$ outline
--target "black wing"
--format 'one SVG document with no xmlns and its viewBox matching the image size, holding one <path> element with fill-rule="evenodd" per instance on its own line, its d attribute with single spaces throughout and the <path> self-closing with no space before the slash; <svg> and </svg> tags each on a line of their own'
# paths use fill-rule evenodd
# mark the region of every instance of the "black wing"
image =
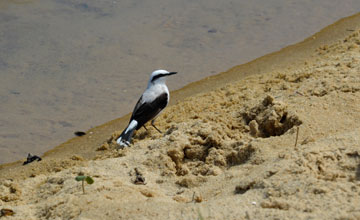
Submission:
<svg viewBox="0 0 360 220">
<path fill-rule="evenodd" d="M 150 103 L 146 102 L 142 103 L 142 97 L 140 98 L 135 107 L 131 117 L 130 121 L 134 119 L 138 122 L 137 129 L 141 128 L 145 123 L 153 119 L 154 118 L 167 106 L 168 102 L 168 95 L 167 93 L 163 93 Z"/>
</svg>

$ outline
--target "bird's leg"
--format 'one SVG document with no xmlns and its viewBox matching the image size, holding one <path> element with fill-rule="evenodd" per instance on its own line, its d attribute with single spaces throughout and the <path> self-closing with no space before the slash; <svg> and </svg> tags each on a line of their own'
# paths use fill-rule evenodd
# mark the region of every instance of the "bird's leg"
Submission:
<svg viewBox="0 0 360 220">
<path fill-rule="evenodd" d="M 144 123 L 143 127 L 144 127 L 146 131 L 148 130 L 145 125 Z"/>
<path fill-rule="evenodd" d="M 154 121 L 156 120 L 152 120 L 151 123 L 151 124 L 159 133 L 163 133 L 154 125 Z"/>
</svg>

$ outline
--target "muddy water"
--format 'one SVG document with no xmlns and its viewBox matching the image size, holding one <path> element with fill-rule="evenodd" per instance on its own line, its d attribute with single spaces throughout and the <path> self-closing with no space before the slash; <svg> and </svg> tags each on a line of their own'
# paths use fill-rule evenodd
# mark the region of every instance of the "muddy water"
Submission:
<svg viewBox="0 0 360 220">
<path fill-rule="evenodd" d="M 74 131 L 87 129 L 130 112 L 147 83 L 149 75 L 154 69 L 163 68 L 180 73 L 168 79 L 168 84 L 171 90 L 180 88 L 188 83 L 222 71 L 299 41 L 341 18 L 360 11 L 360 0 L 309 1 L 284 0 L 252 1 L 208 0 L 192 1 L 188 0 L 176 1 L 158 0 L 154 1 L 132 0 L 116 1 L 107 0 L 1 0 L 0 6 L 0 164 L 24 158 L 28 152 L 40 154 L 72 137 Z"/>
</svg>

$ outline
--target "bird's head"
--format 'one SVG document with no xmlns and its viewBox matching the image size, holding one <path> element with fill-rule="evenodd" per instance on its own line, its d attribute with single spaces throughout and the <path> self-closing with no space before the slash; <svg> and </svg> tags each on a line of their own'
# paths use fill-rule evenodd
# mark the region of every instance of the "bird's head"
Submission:
<svg viewBox="0 0 360 220">
<path fill-rule="evenodd" d="M 153 72 L 152 72 L 151 76 L 149 80 L 149 87 L 152 84 L 161 83 L 165 83 L 166 81 L 166 76 L 172 75 L 178 73 L 176 72 L 170 72 L 166 70 L 157 70 Z"/>
</svg>

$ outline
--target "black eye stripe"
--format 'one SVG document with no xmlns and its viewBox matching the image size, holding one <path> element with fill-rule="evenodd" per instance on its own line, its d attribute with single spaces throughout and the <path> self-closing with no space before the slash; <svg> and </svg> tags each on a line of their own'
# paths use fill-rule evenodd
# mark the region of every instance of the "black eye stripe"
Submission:
<svg viewBox="0 0 360 220">
<path fill-rule="evenodd" d="M 159 74 L 155 76 L 154 76 L 151 81 L 153 82 L 154 81 L 157 79 L 167 75 L 169 74 Z"/>
</svg>

